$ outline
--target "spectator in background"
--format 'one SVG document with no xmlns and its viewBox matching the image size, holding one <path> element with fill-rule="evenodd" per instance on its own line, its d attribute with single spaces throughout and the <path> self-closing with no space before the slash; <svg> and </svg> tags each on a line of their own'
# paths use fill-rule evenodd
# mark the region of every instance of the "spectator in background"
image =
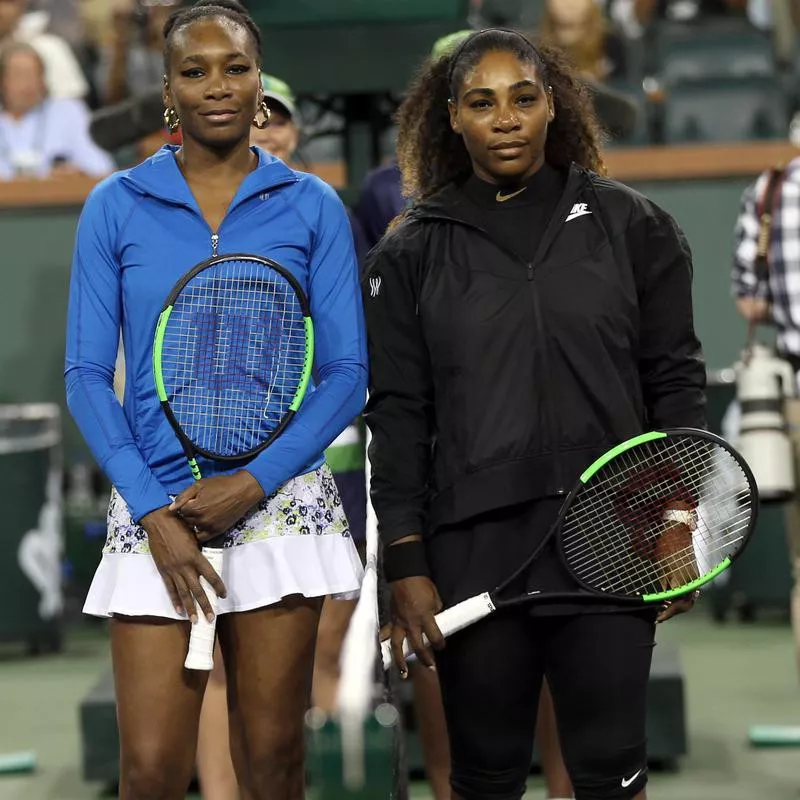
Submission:
<svg viewBox="0 0 800 800">
<path fill-rule="evenodd" d="M 56 35 L 62 38 L 74 49 L 80 48 L 83 44 L 85 34 L 80 6 L 82 0 L 30 0 L 30 4 L 31 18 L 35 12 L 40 15 L 40 19 L 46 20 L 45 26 L 48 32 Z"/>
<path fill-rule="evenodd" d="M 27 14 L 27 0 L 0 0 L 0 48 L 4 48 L 11 42 L 24 42 L 32 46 L 39 55 L 44 66 L 47 91 L 49 96 L 54 99 L 82 99 L 87 95 L 89 87 L 77 59 L 66 41 L 59 37 L 45 31 L 49 16 L 38 13 Z"/>
<path fill-rule="evenodd" d="M 800 232 L 800 157 L 796 157 L 782 170 L 764 172 L 743 193 L 734 235 L 734 253 L 731 286 L 738 313 L 751 325 L 762 324 L 775 328 L 777 352 L 790 363 L 800 379 Z M 785 504 L 785 526 L 793 583 L 790 606 L 797 667 L 800 673 L 800 494 Z M 790 397 L 784 407 L 794 452 L 796 479 L 800 478 L 800 399 Z M 762 241 L 766 246 L 766 270 L 759 269 L 759 245 Z"/>
<path fill-rule="evenodd" d="M 0 179 L 9 180 L 18 177 L 34 177 L 41 178 L 60 173 L 82 173 L 95 177 L 101 177 L 113 171 L 114 164 L 110 156 L 98 147 L 89 136 L 89 111 L 80 99 L 49 98 L 45 80 L 45 64 L 39 52 L 31 44 L 13 43 L 4 48 L 0 54 L 0 101 L 2 108 L 0 115 Z"/>
<path fill-rule="evenodd" d="M 94 55 L 95 65 L 99 58 L 99 54 L 110 46 L 113 36 L 113 7 L 110 0 L 79 0 L 81 23 L 84 33 L 84 42 L 88 48 Z M 92 75 L 96 85 L 96 65 Z"/>
<path fill-rule="evenodd" d="M 609 29 L 599 4 L 594 0 L 547 0 L 538 32 L 543 42 L 560 48 L 568 54 L 580 74 L 601 81 L 626 77 L 627 72 L 626 53 L 623 39 Z"/>
<path fill-rule="evenodd" d="M 627 39 L 639 39 L 643 34 L 646 26 L 651 18 L 656 0 L 599 0 L 599 4 L 604 7 L 605 12 L 615 25 Z"/>
<path fill-rule="evenodd" d="M 310 170 L 310 166 L 299 154 L 299 146 L 302 129 L 295 98 L 291 88 L 281 79 L 262 72 L 262 86 L 264 99 L 270 111 L 269 125 L 262 129 L 253 128 L 251 135 L 251 144 L 259 147 L 294 167 L 298 161 L 304 170 Z M 361 265 L 369 248 L 360 222 L 349 208 L 346 208 L 353 235 L 357 258 Z"/>
<path fill-rule="evenodd" d="M 402 195 L 401 186 L 401 174 L 396 161 L 386 166 L 379 167 L 369 172 L 364 180 L 358 202 L 355 208 L 355 213 L 361 225 L 369 248 L 374 247 L 382 237 L 388 225 L 405 206 L 406 202 Z"/>
<path fill-rule="evenodd" d="M 264 98 L 270 111 L 269 125 L 262 129 L 254 128 L 251 134 L 251 144 L 258 146 L 287 163 L 294 158 L 300 142 L 301 128 L 295 97 L 290 87 L 282 79 L 262 73 L 261 79 Z"/>
<path fill-rule="evenodd" d="M 611 0 L 610 4 L 612 16 L 623 14 L 636 17 L 639 23 L 645 27 L 652 19 L 664 19 L 675 22 L 692 22 L 710 16 L 745 16 L 748 12 L 748 5 L 760 4 L 761 0 Z"/>
<path fill-rule="evenodd" d="M 114 0 L 110 41 L 103 50 L 98 68 L 97 81 L 103 101 L 107 104 L 119 102 L 131 95 L 151 89 L 161 83 L 164 74 L 163 55 L 163 34 L 164 26 L 170 16 L 184 4 L 182 0 L 161 0 L 157 3 L 150 0 Z"/>
</svg>

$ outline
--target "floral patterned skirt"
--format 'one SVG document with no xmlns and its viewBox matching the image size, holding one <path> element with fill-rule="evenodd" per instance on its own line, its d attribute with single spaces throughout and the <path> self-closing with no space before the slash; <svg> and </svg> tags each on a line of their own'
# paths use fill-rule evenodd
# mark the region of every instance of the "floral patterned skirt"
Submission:
<svg viewBox="0 0 800 800">
<path fill-rule="evenodd" d="M 223 580 L 229 593 L 220 602 L 219 613 L 242 611 L 270 605 L 291 594 L 300 594 L 310 597 L 328 595 L 341 599 L 356 597 L 364 573 L 333 478 L 327 465 L 318 469 L 292 479 L 263 501 L 227 533 L 224 542 Z M 150 553 L 146 532 L 132 520 L 127 504 L 114 489 L 109 505 L 108 533 L 101 560 L 88 593 L 83 610 L 90 615 L 106 617 L 116 614 L 131 616 L 156 616 L 179 619 Z"/>
</svg>

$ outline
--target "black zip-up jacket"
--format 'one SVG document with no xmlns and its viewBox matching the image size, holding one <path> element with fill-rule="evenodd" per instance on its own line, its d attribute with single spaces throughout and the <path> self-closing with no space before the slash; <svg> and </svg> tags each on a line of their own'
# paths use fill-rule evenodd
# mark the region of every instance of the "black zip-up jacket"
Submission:
<svg viewBox="0 0 800 800">
<path fill-rule="evenodd" d="M 705 426 L 705 369 L 700 345 L 694 333 L 691 293 L 692 263 L 687 240 L 668 213 L 628 187 L 574 165 L 532 262 L 525 263 L 481 228 L 481 210 L 467 201 L 457 187 L 448 187 L 414 209 L 370 254 L 363 283 L 370 359 L 370 395 L 365 416 L 371 431 L 372 500 L 385 544 L 414 533 L 429 534 L 439 525 L 519 502 L 565 493 L 591 461 L 618 442 L 652 428 Z"/>
</svg>

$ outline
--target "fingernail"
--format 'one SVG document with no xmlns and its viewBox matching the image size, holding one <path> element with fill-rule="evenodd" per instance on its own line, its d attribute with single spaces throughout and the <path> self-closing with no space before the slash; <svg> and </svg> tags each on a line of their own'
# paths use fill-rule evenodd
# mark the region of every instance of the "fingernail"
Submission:
<svg viewBox="0 0 800 800">
<path fill-rule="evenodd" d="M 435 665 L 432 665 L 427 668 L 431 671 L 434 672 L 438 671 L 437 670 Z"/>
<path fill-rule="evenodd" d="M 400 673 L 400 677 L 403 681 L 404 680 L 406 679 L 408 675 L 408 671 L 406 670 L 401 670 Z"/>
<path fill-rule="evenodd" d="M 197 616 L 196 614 L 192 614 L 190 618 L 192 624 L 196 624 L 198 620 Z"/>
<path fill-rule="evenodd" d="M 184 617 L 185 613 L 184 609 L 180 606 L 175 606 L 175 607 L 176 612 L 180 615 Z"/>
<path fill-rule="evenodd" d="M 207 618 L 208 623 L 212 623 L 214 620 L 214 615 L 211 613 L 210 613 L 206 615 L 206 620 Z"/>
</svg>

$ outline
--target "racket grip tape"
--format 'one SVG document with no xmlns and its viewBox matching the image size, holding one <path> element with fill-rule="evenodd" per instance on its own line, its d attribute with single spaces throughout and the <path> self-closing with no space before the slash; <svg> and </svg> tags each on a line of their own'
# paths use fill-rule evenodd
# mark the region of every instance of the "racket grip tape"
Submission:
<svg viewBox="0 0 800 800">
<path fill-rule="evenodd" d="M 440 631 L 445 638 L 463 629 L 487 616 L 496 609 L 488 591 L 479 595 L 474 596 L 440 612 L 434 618 Z M 384 669 L 388 669 L 392 662 L 391 641 L 387 639 L 381 643 L 381 655 Z M 406 658 L 414 657 L 408 638 L 403 641 L 403 652 Z M 425 645 L 429 646 L 429 640 L 424 635 L 423 640 Z"/>
<path fill-rule="evenodd" d="M 186 669 L 211 671 L 213 664 L 213 654 L 215 642 L 217 614 L 219 603 L 219 597 L 205 578 L 201 576 L 200 583 L 210 603 L 214 616 L 213 622 L 209 622 L 198 606 L 198 613 L 197 622 L 192 625 L 188 651 L 184 664 Z M 222 573 L 223 567 L 223 550 L 219 548 L 202 548 L 202 554 L 208 561 L 217 574 L 224 580 Z"/>
</svg>

